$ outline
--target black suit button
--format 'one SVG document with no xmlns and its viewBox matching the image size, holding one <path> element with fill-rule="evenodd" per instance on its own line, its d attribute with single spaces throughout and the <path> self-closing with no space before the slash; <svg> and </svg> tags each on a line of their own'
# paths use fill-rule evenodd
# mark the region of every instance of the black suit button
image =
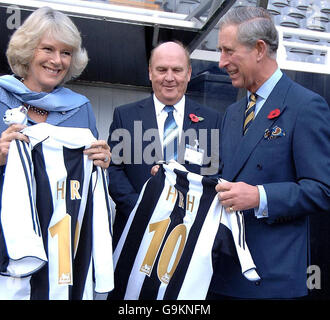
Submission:
<svg viewBox="0 0 330 320">
<path fill-rule="evenodd" d="M 261 164 L 257 164 L 257 168 L 258 170 L 262 170 L 262 165 Z"/>
<path fill-rule="evenodd" d="M 255 281 L 255 285 L 258 286 L 260 285 L 260 281 L 258 280 L 259 281 Z"/>
</svg>

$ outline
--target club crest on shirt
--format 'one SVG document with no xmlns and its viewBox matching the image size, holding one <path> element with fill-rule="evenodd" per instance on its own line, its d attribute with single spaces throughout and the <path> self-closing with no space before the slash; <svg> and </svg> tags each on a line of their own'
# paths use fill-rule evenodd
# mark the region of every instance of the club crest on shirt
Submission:
<svg viewBox="0 0 330 320">
<path fill-rule="evenodd" d="M 64 285 L 71 284 L 72 286 L 71 274 L 69 273 L 62 273 L 59 279 L 59 282 L 57 283 L 62 284 L 66 284 Z"/>
</svg>

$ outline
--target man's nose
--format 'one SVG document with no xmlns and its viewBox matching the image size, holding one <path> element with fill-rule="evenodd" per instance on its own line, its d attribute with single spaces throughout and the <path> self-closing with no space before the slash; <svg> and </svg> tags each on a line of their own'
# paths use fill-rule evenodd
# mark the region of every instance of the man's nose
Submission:
<svg viewBox="0 0 330 320">
<path fill-rule="evenodd" d="M 170 81 L 174 80 L 173 70 L 172 72 L 172 70 L 168 70 L 165 75 L 165 79 L 168 81 Z"/>
<path fill-rule="evenodd" d="M 228 60 L 223 52 L 222 54 L 221 52 L 220 57 L 219 64 L 219 68 L 223 69 L 224 68 L 228 65 Z"/>
</svg>

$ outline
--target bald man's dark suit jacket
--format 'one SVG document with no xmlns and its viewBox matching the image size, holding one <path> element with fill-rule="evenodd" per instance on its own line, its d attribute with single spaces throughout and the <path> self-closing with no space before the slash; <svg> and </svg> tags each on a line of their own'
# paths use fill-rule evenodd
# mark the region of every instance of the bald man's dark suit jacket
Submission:
<svg viewBox="0 0 330 320">
<path fill-rule="evenodd" d="M 222 177 L 227 180 L 235 182 L 242 181 L 252 185 L 263 185 L 267 196 L 269 217 L 257 219 L 253 210 L 244 211 L 246 240 L 262 281 L 255 283 L 243 279 L 238 263 L 226 256 L 220 255 L 209 291 L 221 295 L 249 298 L 287 298 L 305 296 L 308 290 L 306 283 L 309 260 L 309 231 L 308 216 L 313 214 L 330 215 L 330 108 L 323 98 L 292 81 L 284 73 L 253 122 L 246 135 L 242 136 L 243 116 L 247 102 L 245 98 L 227 108 L 222 127 L 220 153 L 223 164 Z M 275 110 L 279 109 L 279 114 Z"/>
<path fill-rule="evenodd" d="M 138 196 L 144 184 L 151 176 L 151 169 L 155 162 L 162 159 L 161 150 L 157 153 L 153 152 L 155 160 L 151 163 L 146 163 L 143 152 L 149 152 L 150 141 L 140 141 L 142 136 L 147 140 L 145 135 L 147 130 L 154 129 L 150 133 L 156 136 L 151 141 L 160 146 L 160 142 L 154 104 L 152 95 L 146 99 L 116 108 L 113 117 L 113 121 L 110 127 L 108 143 L 112 151 L 112 160 L 108 170 L 109 174 L 109 189 L 111 196 L 116 204 L 116 216 L 114 230 L 114 240 L 115 242 L 138 198 Z M 213 157 L 214 163 L 209 175 L 217 175 L 219 171 L 219 132 L 221 125 L 221 115 L 215 110 L 203 106 L 191 99 L 185 96 L 185 108 L 183 124 L 183 132 L 193 128 L 201 145 L 205 140 L 202 135 L 206 137 L 207 141 L 204 151 L 207 157 Z M 121 134 L 128 134 L 131 138 L 125 147 L 128 152 L 127 155 L 126 163 L 119 163 L 115 150 L 119 147 L 119 142 L 116 137 L 116 133 Z M 199 165 L 186 162 L 182 164 L 190 171 L 200 174 L 202 169 Z M 198 122 L 192 122 L 189 116 L 191 113 L 204 119 Z M 187 144 L 192 145 L 195 143 L 186 141 L 181 141 L 180 146 L 183 147 Z M 202 167 L 208 167 L 207 164 Z M 119 156 L 123 157 L 123 153 Z"/>
</svg>

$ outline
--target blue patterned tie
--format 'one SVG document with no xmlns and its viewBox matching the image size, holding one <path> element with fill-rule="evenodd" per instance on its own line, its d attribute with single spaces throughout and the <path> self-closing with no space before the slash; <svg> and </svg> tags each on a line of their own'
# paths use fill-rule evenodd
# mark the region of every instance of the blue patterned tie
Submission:
<svg viewBox="0 0 330 320">
<path fill-rule="evenodd" d="M 168 114 L 168 115 L 164 123 L 163 147 L 164 155 L 164 161 L 168 161 L 172 159 L 177 160 L 178 138 L 178 133 L 179 130 L 174 118 L 173 114 L 174 108 L 175 107 L 167 105 L 163 108 Z"/>
<path fill-rule="evenodd" d="M 245 118 L 243 128 L 243 134 L 245 135 L 254 118 L 256 102 L 257 96 L 254 94 L 252 92 L 249 98 L 250 101 L 245 111 Z"/>
</svg>

